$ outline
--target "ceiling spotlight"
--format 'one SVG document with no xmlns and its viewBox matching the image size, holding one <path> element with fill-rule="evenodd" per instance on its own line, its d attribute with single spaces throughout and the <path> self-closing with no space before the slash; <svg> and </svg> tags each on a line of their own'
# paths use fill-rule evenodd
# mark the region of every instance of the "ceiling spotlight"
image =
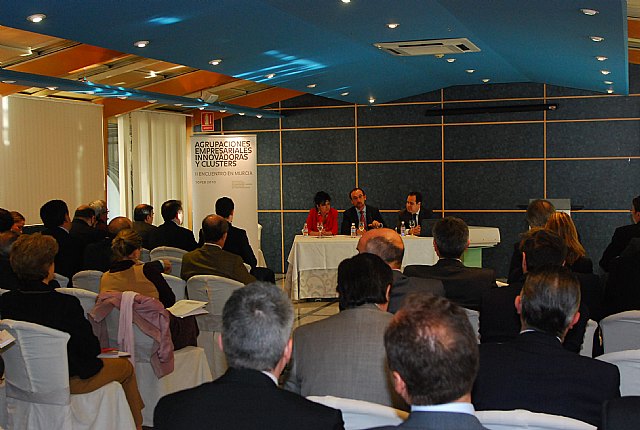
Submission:
<svg viewBox="0 0 640 430">
<path fill-rule="evenodd" d="M 261 117 L 262 119 L 262 115 L 261 114 L 257 114 L 256 117 L 260 119 Z"/>
<path fill-rule="evenodd" d="M 445 60 L 449 63 L 452 63 L 456 61 L 456 59 L 454 58 L 448 58 Z"/>
<path fill-rule="evenodd" d="M 157 75 L 155 71 L 150 71 L 148 76 L 145 76 L 145 79 L 153 78 L 157 77 Z"/>
<path fill-rule="evenodd" d="M 141 41 L 136 41 L 134 44 L 135 47 L 142 48 L 146 47 L 150 42 L 147 40 L 139 40 Z"/>
<path fill-rule="evenodd" d="M 238 115 L 243 116 L 246 114 L 243 112 L 239 112 Z"/>
<path fill-rule="evenodd" d="M 311 84 L 307 85 L 307 88 L 314 88 L 318 85 L 314 83 L 315 84 Z"/>
<path fill-rule="evenodd" d="M 201 110 L 204 110 L 206 108 L 202 106 L 197 109 Z"/>
<path fill-rule="evenodd" d="M 605 56 L 596 56 L 595 58 L 599 61 L 605 61 L 609 58 Z"/>
<path fill-rule="evenodd" d="M 608 70 L 601 70 L 600 72 L 604 75 L 609 75 L 611 72 Z"/>
<path fill-rule="evenodd" d="M 483 83 L 487 83 L 491 80 L 487 78 L 483 79 L 482 80 Z"/>
<path fill-rule="evenodd" d="M 179 107 L 184 105 L 181 103 L 178 103 L 174 104 L 174 105 Z"/>
<path fill-rule="evenodd" d="M 606 80 L 602 82 L 606 85 L 611 85 L 614 83 L 611 81 Z"/>
<path fill-rule="evenodd" d="M 23 57 L 32 55 L 33 53 L 30 47 L 29 48 L 25 48 L 25 52 L 21 53 L 20 56 L 24 56 Z"/>
<path fill-rule="evenodd" d="M 127 98 L 127 96 L 118 96 L 117 98 L 122 100 L 126 100 Z"/>
<path fill-rule="evenodd" d="M 373 104 L 375 102 L 375 98 L 371 97 L 370 97 L 368 101 L 369 101 L 369 103 Z"/>
<path fill-rule="evenodd" d="M 224 113 L 228 110 L 225 109 L 220 109 L 219 112 Z"/>
<path fill-rule="evenodd" d="M 274 78 L 276 75 L 275 73 L 271 73 L 266 75 L 265 74 L 265 78 L 270 79 Z"/>
<path fill-rule="evenodd" d="M 599 13 L 599 11 L 592 9 L 591 9 L 584 8 L 579 10 L 584 14 L 589 16 L 593 16 Z"/>
<path fill-rule="evenodd" d="M 13 84 L 17 81 L 13 80 L 4 80 L 0 82 L 3 82 L 1 83 L 8 84 Z"/>
<path fill-rule="evenodd" d="M 38 23 L 42 21 L 46 18 L 46 15 L 45 14 L 37 13 L 39 14 L 34 14 L 27 17 L 26 19 L 31 22 L 36 23 Z"/>
<path fill-rule="evenodd" d="M 350 1 L 350 0 L 341 0 L 343 4 L 344 3 L 346 4 L 351 2 Z"/>
<path fill-rule="evenodd" d="M 349 94 L 349 92 L 343 92 L 339 95 L 344 96 L 348 96 Z"/>
<path fill-rule="evenodd" d="M 607 93 L 610 94 L 614 93 L 614 90 L 612 89 L 607 89 Z"/>
<path fill-rule="evenodd" d="M 152 104 L 157 103 L 157 100 L 153 99 L 152 99 L 146 101 L 149 101 L 147 102 Z"/>
<path fill-rule="evenodd" d="M 397 23 L 388 23 L 387 26 L 389 29 L 394 29 L 398 27 L 400 25 Z"/>
<path fill-rule="evenodd" d="M 476 71 L 473 69 L 466 69 L 465 71 L 468 73 L 473 73 Z"/>
<path fill-rule="evenodd" d="M 53 91 L 57 90 L 57 87 L 55 86 L 49 86 L 45 88 L 49 89 L 47 90 Z"/>
<path fill-rule="evenodd" d="M 598 36 L 590 36 L 590 39 L 594 42 L 600 42 L 604 41 L 604 37 Z"/>
<path fill-rule="evenodd" d="M 209 60 L 209 64 L 214 65 L 214 66 L 219 65 L 222 61 L 222 59 L 214 59 L 210 61 Z"/>
</svg>

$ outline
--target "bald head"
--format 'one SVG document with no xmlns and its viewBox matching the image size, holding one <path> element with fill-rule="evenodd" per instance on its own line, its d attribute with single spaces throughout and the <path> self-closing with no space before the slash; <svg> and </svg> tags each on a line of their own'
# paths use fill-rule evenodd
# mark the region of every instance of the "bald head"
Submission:
<svg viewBox="0 0 640 430">
<path fill-rule="evenodd" d="M 393 230 L 386 228 L 367 230 L 361 237 L 357 246 L 358 253 L 370 253 L 378 256 L 384 260 L 392 269 L 400 269 L 404 253 L 404 244 L 401 237 Z"/>
<path fill-rule="evenodd" d="M 108 232 L 111 237 L 115 237 L 121 230 L 127 229 L 131 229 L 133 226 L 132 221 L 126 217 L 121 216 L 113 219 L 109 222 L 108 227 Z"/>
<path fill-rule="evenodd" d="M 205 242 L 217 244 L 223 246 L 226 239 L 226 235 L 228 231 L 229 225 L 228 221 L 219 215 L 211 214 L 204 218 L 202 225 L 202 231 Z"/>
</svg>

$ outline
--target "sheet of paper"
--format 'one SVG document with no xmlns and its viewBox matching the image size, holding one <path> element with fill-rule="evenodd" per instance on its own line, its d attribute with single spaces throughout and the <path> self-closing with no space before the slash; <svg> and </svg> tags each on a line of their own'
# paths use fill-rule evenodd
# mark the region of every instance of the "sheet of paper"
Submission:
<svg viewBox="0 0 640 430">
<path fill-rule="evenodd" d="M 182 318 L 193 315 L 205 314 L 209 312 L 202 308 L 207 304 L 207 302 L 192 300 L 180 300 L 174 304 L 174 305 L 166 309 L 175 316 Z"/>
</svg>

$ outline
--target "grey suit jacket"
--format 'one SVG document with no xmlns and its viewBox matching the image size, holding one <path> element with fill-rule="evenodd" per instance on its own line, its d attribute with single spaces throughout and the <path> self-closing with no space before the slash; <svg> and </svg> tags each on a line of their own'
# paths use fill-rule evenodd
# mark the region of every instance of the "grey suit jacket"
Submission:
<svg viewBox="0 0 640 430">
<path fill-rule="evenodd" d="M 410 293 L 417 292 L 427 294 L 432 294 L 438 296 L 445 296 L 445 292 L 442 281 L 434 279 L 429 279 L 414 277 L 408 277 L 398 270 L 393 270 L 393 281 L 390 293 L 389 304 L 388 311 L 395 314 L 400 308 L 406 295 Z"/>
<path fill-rule="evenodd" d="M 226 251 L 215 245 L 204 244 L 202 247 L 188 253 L 183 256 L 181 270 L 181 279 L 188 280 L 191 276 L 202 275 L 215 275 L 235 280 L 247 284 L 255 281 L 257 279 L 249 273 L 244 265 L 241 257 Z"/>
<path fill-rule="evenodd" d="M 377 427 L 371 430 L 381 430 L 401 428 L 402 429 L 445 430 L 487 430 L 475 416 L 463 413 L 445 412 L 412 412 L 406 421 L 397 426 L 391 426 Z"/>
<path fill-rule="evenodd" d="M 329 395 L 372 402 L 407 410 L 407 406 L 393 388 L 387 365 L 383 339 L 384 332 L 392 317 L 390 313 L 381 311 L 374 304 L 366 304 L 355 308 L 347 309 L 326 319 L 299 327 L 293 334 L 293 351 L 290 373 L 285 383 L 285 388 L 304 396 L 315 395 L 320 396 Z"/>
</svg>

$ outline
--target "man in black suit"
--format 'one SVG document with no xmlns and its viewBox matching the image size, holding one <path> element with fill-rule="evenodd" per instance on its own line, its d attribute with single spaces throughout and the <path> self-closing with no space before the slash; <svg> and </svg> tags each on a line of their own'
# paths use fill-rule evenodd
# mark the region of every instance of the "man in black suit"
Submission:
<svg viewBox="0 0 640 430">
<path fill-rule="evenodd" d="M 406 207 L 398 213 L 397 231 L 400 231 L 402 222 L 403 222 L 407 232 L 413 235 L 419 236 L 423 233 L 431 233 L 429 232 L 421 232 L 421 222 L 425 219 L 430 219 L 433 215 L 431 210 L 427 208 L 423 208 L 422 205 L 423 198 L 421 192 L 413 191 L 408 194 L 406 202 Z M 410 221 L 414 221 L 415 225 L 412 230 L 410 228 Z"/>
<path fill-rule="evenodd" d="M 353 206 L 343 212 L 343 219 L 341 225 L 340 234 L 345 235 L 350 235 L 351 225 L 354 224 L 357 230 L 361 221 L 364 221 L 365 230 L 382 227 L 384 223 L 382 216 L 378 208 L 365 204 L 366 200 L 366 193 L 360 188 L 355 188 L 349 193 L 349 197 L 353 205 Z"/>
<path fill-rule="evenodd" d="M 289 299 L 279 288 L 272 284 L 256 282 L 234 292 L 224 306 L 222 318 L 223 328 L 219 344 L 225 353 L 229 368 L 225 374 L 215 381 L 163 397 L 156 406 L 154 413 L 154 429 L 161 430 L 231 429 L 235 430 L 256 429 L 274 430 L 321 429 L 344 429 L 340 411 L 309 401 L 295 393 L 277 387 L 278 378 L 291 357 L 292 349 L 291 333 L 293 322 L 293 308 Z"/>
<path fill-rule="evenodd" d="M 108 236 L 98 242 L 87 245 L 84 251 L 83 258 L 83 270 L 96 270 L 104 272 L 109 270 L 114 259 L 112 248 L 112 241 L 122 229 L 132 229 L 132 223 L 127 217 L 115 217 L 108 223 Z"/>
<path fill-rule="evenodd" d="M 181 200 L 168 200 L 162 204 L 161 213 L 164 223 L 158 227 L 149 234 L 149 249 L 151 250 L 160 246 L 166 246 L 178 248 L 188 251 L 195 250 L 198 246 L 191 231 L 181 226 L 183 219 L 183 212 Z"/>
<path fill-rule="evenodd" d="M 405 297 L 410 293 L 415 292 L 423 294 L 430 294 L 444 297 L 445 293 L 442 281 L 434 279 L 428 279 L 405 276 L 401 271 L 401 266 L 404 254 L 404 243 L 399 234 L 389 228 L 382 228 L 365 232 L 358 242 L 357 248 L 360 253 L 367 252 L 378 256 L 391 267 L 393 279 L 389 297 L 388 311 L 395 314 L 401 306 Z"/>
<path fill-rule="evenodd" d="M 610 243 L 605 250 L 599 263 L 599 264 L 606 272 L 610 272 L 610 267 L 613 261 L 620 256 L 631 240 L 634 238 L 640 237 L 640 196 L 636 196 L 632 201 L 631 216 L 633 224 L 616 228 L 616 229 Z"/>
<path fill-rule="evenodd" d="M 89 244 L 97 242 L 103 239 L 107 235 L 103 232 L 98 230 L 93 226 L 96 224 L 96 219 L 94 210 L 87 205 L 80 205 L 75 212 L 69 234 L 76 239 L 82 244 L 83 252 L 85 247 Z"/>
<path fill-rule="evenodd" d="M 469 228 L 463 220 L 453 217 L 447 217 L 437 221 L 433 228 L 434 244 L 435 251 L 439 258 L 438 262 L 434 266 L 424 265 L 415 265 L 407 266 L 404 271 L 404 275 L 432 279 L 438 279 L 443 282 L 446 297 L 461 306 L 474 310 L 480 310 L 482 293 L 495 286 L 495 270 L 487 268 L 474 268 L 464 266 L 461 260 L 462 255 L 469 245 Z"/>
<path fill-rule="evenodd" d="M 580 284 L 568 269 L 561 267 L 549 267 L 528 275 L 521 293 L 516 299 L 515 304 L 521 319 L 522 331 L 515 340 L 505 343 L 480 344 L 480 367 L 472 393 L 473 402 L 477 410 L 501 410 L 524 409 L 534 412 L 565 416 L 599 426 L 603 401 L 620 397 L 620 376 L 617 366 L 570 352 L 562 347 L 562 341 L 568 330 L 579 320 Z"/>
<path fill-rule="evenodd" d="M 69 286 L 71 286 L 71 282 L 73 275 L 82 269 L 83 247 L 80 241 L 70 235 L 71 224 L 72 225 L 67 204 L 61 200 L 51 200 L 44 204 L 40 209 L 40 216 L 43 222 L 45 229 L 42 234 L 53 236 L 57 241 L 59 249 L 55 257 L 55 272 L 69 278 Z"/>
<path fill-rule="evenodd" d="M 393 375 L 394 388 L 411 405 L 411 412 L 407 420 L 396 427 L 386 426 L 378 429 L 404 428 L 408 429 L 473 430 L 485 429 L 474 415 L 474 408 L 471 402 L 471 390 L 478 368 L 478 348 L 473 330 L 464 310 L 446 299 L 430 295 L 415 295 L 395 315 L 386 331 L 384 340 L 388 363 Z"/>
<path fill-rule="evenodd" d="M 133 230 L 142 237 L 143 248 L 149 249 L 149 235 L 157 227 L 153 225 L 154 215 L 154 210 L 153 206 L 146 204 L 139 204 L 134 209 L 134 215 Z"/>
</svg>

